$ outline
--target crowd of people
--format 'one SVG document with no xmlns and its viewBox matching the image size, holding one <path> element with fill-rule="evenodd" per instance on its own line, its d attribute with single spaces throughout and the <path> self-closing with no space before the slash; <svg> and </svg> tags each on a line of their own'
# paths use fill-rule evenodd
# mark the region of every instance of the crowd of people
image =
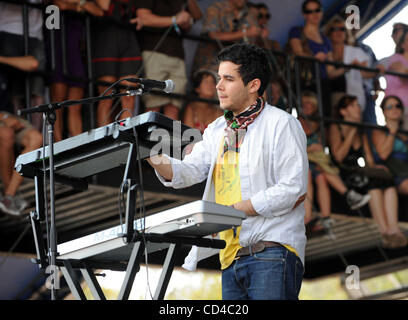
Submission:
<svg viewBox="0 0 408 320">
<path fill-rule="evenodd" d="M 105 93 L 110 84 L 129 77 L 140 77 L 158 80 L 172 79 L 175 84 L 174 94 L 187 95 L 188 99 L 170 95 L 144 95 L 140 101 L 141 107 L 135 112 L 135 97 L 122 97 L 120 101 L 102 100 L 96 105 L 95 122 L 97 127 L 109 124 L 120 111 L 122 119 L 146 111 L 160 112 L 168 117 L 204 132 L 208 125 L 223 114 L 217 103 L 218 53 L 227 44 L 242 42 L 255 44 L 271 52 L 281 51 L 298 56 L 314 58 L 321 62 L 339 62 L 347 66 L 320 63 L 318 78 L 310 61 L 300 62 L 301 90 L 300 105 L 288 106 L 289 93 L 280 72 L 273 74 L 263 96 L 269 103 L 289 112 L 295 108 L 308 139 L 309 175 L 308 191 L 305 203 L 306 213 L 304 224 L 314 226 L 316 221 L 320 221 L 323 228 L 330 229 L 334 222 L 330 217 L 331 208 L 330 187 L 342 195 L 352 211 L 367 205 L 383 236 L 383 246 L 390 248 L 404 247 L 408 243 L 398 227 L 398 194 L 408 194 L 408 136 L 400 131 L 408 129 L 408 78 L 385 75 L 387 85 L 381 105 L 388 130 L 367 129 L 349 124 L 362 122 L 376 124 L 375 107 L 378 94 L 380 73 L 388 70 L 408 75 L 408 24 L 396 23 L 391 36 L 396 45 L 395 54 L 378 62 L 372 50 L 355 39 L 355 30 L 346 27 L 346 15 L 336 15 L 322 28 L 323 7 L 319 0 L 305 0 L 300 9 L 304 18 L 304 25 L 291 27 L 285 47 L 269 37 L 268 25 L 271 15 L 266 4 L 239 0 L 216 0 L 203 12 L 196 0 L 161 1 L 157 0 L 122 1 L 116 0 L 32 0 L 28 2 L 57 6 L 63 14 L 63 27 L 52 32 L 45 27 L 42 11 L 34 7 L 28 9 L 28 46 L 24 46 L 24 25 L 21 5 L 0 1 L 0 148 L 10 157 L 1 157 L 0 169 L 3 191 L 0 200 L 0 210 L 18 217 L 28 204 L 17 195 L 21 179 L 12 170 L 16 153 L 29 151 L 41 146 L 41 115 L 35 114 L 27 121 L 16 116 L 18 110 L 27 107 L 27 87 L 30 97 L 31 106 L 50 101 L 77 100 L 87 96 L 88 78 L 97 82 L 95 89 L 100 94 Z M 56 141 L 82 133 L 85 129 L 82 106 L 76 105 L 57 112 L 55 131 Z M 190 74 L 187 74 L 183 37 L 197 21 L 202 21 L 201 40 L 197 45 Z M 315 119 L 321 115 L 339 120 L 338 124 L 324 125 Z M 90 39 L 86 39 L 84 19 L 83 12 L 91 17 Z M 84 43 L 89 40 L 91 45 L 90 66 L 85 58 Z M 322 110 L 319 111 L 316 79 L 320 79 Z M 368 71 L 357 67 L 375 68 L 381 72 Z M 275 64 L 271 66 L 276 72 L 281 66 Z M 365 166 L 361 167 L 359 160 L 364 158 Z M 123 81 L 124 86 L 133 84 Z M 28 78 L 24 76 L 34 71 Z"/>
</svg>

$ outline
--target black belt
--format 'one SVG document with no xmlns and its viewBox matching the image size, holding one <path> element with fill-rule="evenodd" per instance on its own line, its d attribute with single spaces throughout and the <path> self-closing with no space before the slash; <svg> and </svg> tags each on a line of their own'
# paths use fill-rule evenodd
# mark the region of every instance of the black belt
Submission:
<svg viewBox="0 0 408 320">
<path fill-rule="evenodd" d="M 250 255 L 260 252 L 261 252 L 266 248 L 272 247 L 281 246 L 281 244 L 276 242 L 270 241 L 260 241 L 250 246 L 239 249 L 236 255 L 236 257 L 238 257 Z"/>
</svg>

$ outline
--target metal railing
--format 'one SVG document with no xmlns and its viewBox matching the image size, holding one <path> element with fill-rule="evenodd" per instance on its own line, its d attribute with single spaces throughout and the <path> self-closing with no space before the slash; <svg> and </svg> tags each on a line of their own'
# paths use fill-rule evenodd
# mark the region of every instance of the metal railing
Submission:
<svg viewBox="0 0 408 320">
<path fill-rule="evenodd" d="M 316 92 L 318 99 L 318 107 L 319 117 L 310 117 L 310 119 L 320 121 L 323 127 L 326 123 L 341 123 L 365 128 L 387 130 L 384 126 L 368 123 L 359 123 L 343 121 L 324 116 L 323 111 L 321 80 L 319 69 L 321 64 L 358 70 L 375 73 L 379 75 L 391 75 L 406 78 L 408 78 L 408 75 L 391 71 L 380 73 L 380 69 L 346 64 L 339 62 L 326 61 L 322 62 L 313 57 L 297 56 L 282 51 L 272 50 L 268 50 L 271 64 L 277 74 L 275 77 L 280 79 L 285 83 L 286 100 L 288 104 L 288 111 L 294 107 L 299 115 L 301 113 L 300 100 L 301 88 L 299 70 L 300 63 L 305 62 L 313 64 L 316 83 Z M 85 33 L 86 57 L 86 61 L 85 65 L 87 72 L 87 78 L 79 78 L 68 74 L 67 67 L 67 57 L 68 51 L 65 45 L 66 32 L 65 23 L 65 12 L 61 10 L 61 18 L 60 23 L 62 38 L 62 58 L 63 74 L 66 79 L 86 83 L 88 86 L 88 96 L 94 96 L 95 92 L 95 86 L 100 85 L 108 86 L 110 83 L 99 81 L 93 77 L 91 50 L 91 30 L 93 22 L 103 21 L 106 23 L 115 23 L 134 30 L 135 26 L 129 23 L 124 22 L 120 22 L 108 17 L 96 17 L 86 13 L 82 13 L 70 12 L 69 14 L 77 15 L 83 19 Z M 30 76 L 37 75 L 46 78 L 51 77 L 55 72 L 55 37 L 54 30 L 49 30 L 50 34 L 50 44 L 51 70 L 37 71 L 29 72 L 25 73 L 25 99 L 26 107 L 31 106 L 30 87 Z M 46 6 L 43 4 L 34 4 L 23 1 L 7 0 L 0 0 L 2 2 L 6 2 L 21 5 L 22 11 L 24 50 L 25 54 L 29 54 L 28 12 L 28 8 L 33 8 L 45 11 Z M 215 43 L 221 46 L 227 46 L 233 42 L 215 40 L 208 37 L 181 33 L 180 38 L 201 42 L 208 42 Z M 168 96 L 186 101 L 201 101 L 214 104 L 218 104 L 218 100 L 206 99 L 200 98 L 194 95 L 169 93 Z M 89 128 L 95 128 L 94 107 L 91 105 L 89 117 Z M 164 93 L 152 91 L 152 94 L 161 95 Z M 283 60 L 283 65 L 277 62 L 278 59 Z M 127 86 L 119 85 L 118 88 L 128 88 Z M 408 131 L 400 130 L 400 132 L 408 133 Z M 144 32 L 155 32 L 150 30 Z M 324 142 L 324 134 L 322 137 Z"/>
</svg>

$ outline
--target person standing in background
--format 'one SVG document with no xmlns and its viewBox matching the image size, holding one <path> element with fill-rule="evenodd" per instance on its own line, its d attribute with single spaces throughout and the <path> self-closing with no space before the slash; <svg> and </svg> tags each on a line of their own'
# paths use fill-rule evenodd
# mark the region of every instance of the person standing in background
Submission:
<svg viewBox="0 0 408 320">
<path fill-rule="evenodd" d="M 255 43 L 256 37 L 261 35 L 261 29 L 258 24 L 257 11 L 252 9 L 248 9 L 246 5 L 246 0 L 219 0 L 210 5 L 207 9 L 203 24 L 201 35 L 217 41 L 215 42 L 200 42 L 196 51 L 193 64 L 193 72 L 203 69 L 218 71 L 217 53 L 225 46 L 220 42 L 244 42 Z"/>
<path fill-rule="evenodd" d="M 144 67 L 145 77 L 150 79 L 161 80 L 172 79 L 176 85 L 173 93 L 184 94 L 187 81 L 182 38 L 180 36 L 182 31 L 188 31 L 194 22 L 202 17 L 202 12 L 197 4 L 196 0 L 139 0 L 137 3 L 137 17 L 140 23 L 143 27 L 140 37 Z M 171 119 L 178 120 L 183 101 L 179 99 L 151 94 L 143 97 L 146 111 L 160 112 Z M 167 30 L 168 32 L 166 39 L 162 39 Z M 161 39 L 165 42 L 160 44 Z"/>
<path fill-rule="evenodd" d="M 64 24 L 65 30 L 59 29 L 54 30 L 55 36 L 55 50 L 54 54 L 55 62 L 55 69 L 53 75 L 48 79 L 50 90 L 50 98 L 51 102 L 61 102 L 67 100 L 78 100 L 83 98 L 86 85 L 85 79 L 86 77 L 85 65 L 81 53 L 81 48 L 84 32 L 84 20 L 77 12 L 87 12 L 96 16 L 103 16 L 103 11 L 95 2 L 91 1 L 69 0 L 54 0 L 51 2 L 59 8 L 64 16 Z M 81 105 L 73 105 L 66 109 L 68 116 L 67 123 L 69 136 L 74 136 L 82 133 L 83 125 L 81 110 Z M 64 137 L 64 110 L 59 108 L 56 112 L 56 120 L 54 129 L 55 141 L 61 141 Z M 45 34 L 47 46 L 48 64 L 51 64 L 51 35 L 48 30 Z M 64 63 L 63 58 L 65 54 L 66 72 L 64 75 Z M 62 52 L 64 45 L 66 49 L 65 53 Z M 65 37 L 61 33 L 65 32 Z M 65 44 L 61 43 L 65 39 Z"/>
</svg>

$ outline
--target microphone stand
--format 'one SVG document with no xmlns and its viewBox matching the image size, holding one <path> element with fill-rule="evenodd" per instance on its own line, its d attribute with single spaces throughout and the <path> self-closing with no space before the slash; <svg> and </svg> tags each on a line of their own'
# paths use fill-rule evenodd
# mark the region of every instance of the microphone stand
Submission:
<svg viewBox="0 0 408 320">
<path fill-rule="evenodd" d="M 48 250 L 50 272 L 52 269 L 51 299 L 56 301 L 56 286 L 55 288 L 57 273 L 57 269 L 56 258 L 58 254 L 57 251 L 57 232 L 55 224 L 55 183 L 54 160 L 54 127 L 56 119 L 56 110 L 66 106 L 90 103 L 102 100 L 110 99 L 125 96 L 141 95 L 149 91 L 142 87 L 135 90 L 131 90 L 121 93 L 112 93 L 108 95 L 81 99 L 79 100 L 67 100 L 62 102 L 45 104 L 17 111 L 19 116 L 40 112 L 44 114 L 47 123 L 49 154 L 50 186 L 50 212 L 51 216 L 50 235 L 50 242 Z"/>
</svg>

